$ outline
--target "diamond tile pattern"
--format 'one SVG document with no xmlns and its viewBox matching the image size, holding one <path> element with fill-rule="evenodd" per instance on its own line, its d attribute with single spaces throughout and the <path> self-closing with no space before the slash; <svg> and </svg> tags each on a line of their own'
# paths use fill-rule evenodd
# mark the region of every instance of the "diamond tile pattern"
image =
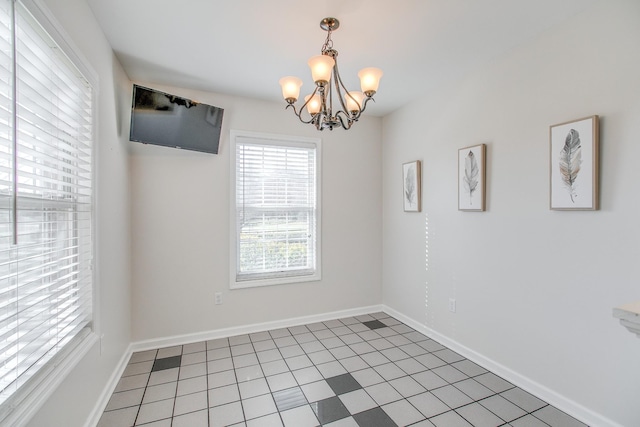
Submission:
<svg viewBox="0 0 640 427">
<path fill-rule="evenodd" d="M 457 426 L 490 427 L 540 426 L 545 427 L 588 427 L 581 422 L 384 313 L 371 314 L 141 352 L 133 354 L 99 422 L 97 427 L 172 426 L 208 427 L 219 426 L 301 427 L 326 425 L 335 427 L 422 426 L 453 427 Z"/>
</svg>

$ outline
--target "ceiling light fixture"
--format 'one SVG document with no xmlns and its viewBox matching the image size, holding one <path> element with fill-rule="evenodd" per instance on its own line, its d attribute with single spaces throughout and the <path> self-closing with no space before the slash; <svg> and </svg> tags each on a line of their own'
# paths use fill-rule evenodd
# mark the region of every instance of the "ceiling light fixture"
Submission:
<svg viewBox="0 0 640 427">
<path fill-rule="evenodd" d="M 333 42 L 331 38 L 332 32 L 340 27 L 338 19 L 329 17 L 324 19 L 320 23 L 320 27 L 327 32 L 327 37 L 321 49 L 321 55 L 314 56 L 308 61 L 316 87 L 313 92 L 305 97 L 305 101 L 298 111 L 294 104 L 298 99 L 302 82 L 299 78 L 290 76 L 280 79 L 283 96 L 287 103 L 287 108 L 292 107 L 295 114 L 303 123 L 312 124 L 319 130 L 327 129 L 332 130 L 336 127 L 342 127 L 347 130 L 358 120 L 365 109 L 368 102 L 378 90 L 379 81 L 383 74 L 380 69 L 371 67 L 362 69 L 358 74 L 362 91 L 348 91 L 343 83 L 338 70 L 337 59 L 338 53 L 333 47 Z M 339 106 L 334 113 L 333 107 L 334 100 Z M 308 114 L 308 119 L 302 116 L 306 107 Z M 333 87 L 335 87 L 335 97 L 334 99 Z"/>
</svg>

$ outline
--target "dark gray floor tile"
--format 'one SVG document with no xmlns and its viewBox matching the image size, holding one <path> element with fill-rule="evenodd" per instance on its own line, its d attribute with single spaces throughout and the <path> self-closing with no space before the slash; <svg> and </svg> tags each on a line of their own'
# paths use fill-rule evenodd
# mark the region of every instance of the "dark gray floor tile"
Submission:
<svg viewBox="0 0 640 427">
<path fill-rule="evenodd" d="M 357 381 L 350 373 L 344 374 L 329 378 L 326 379 L 326 381 L 337 396 L 338 395 L 361 389 L 362 387 Z"/>
<path fill-rule="evenodd" d="M 356 421 L 360 427 L 397 427 L 397 425 L 380 407 L 376 408 L 353 415 L 353 417 Z"/>
<path fill-rule="evenodd" d="M 347 417 L 351 415 L 340 399 L 336 396 L 330 398 L 318 401 L 311 404 L 311 406 L 321 424 L 326 424 Z"/>
<path fill-rule="evenodd" d="M 168 369 L 179 367 L 181 363 L 182 357 L 181 355 L 175 356 L 165 358 L 155 359 L 154 364 L 153 362 L 152 372 L 155 372 Z"/>
<path fill-rule="evenodd" d="M 386 327 L 387 325 L 378 320 L 373 320 L 369 321 L 363 322 L 364 325 L 373 330 Z"/>
</svg>

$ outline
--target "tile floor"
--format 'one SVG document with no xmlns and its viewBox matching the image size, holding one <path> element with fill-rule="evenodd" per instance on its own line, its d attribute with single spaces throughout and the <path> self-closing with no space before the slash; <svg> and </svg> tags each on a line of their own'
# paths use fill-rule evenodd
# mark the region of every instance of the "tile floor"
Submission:
<svg viewBox="0 0 640 427">
<path fill-rule="evenodd" d="M 305 427 L 309 426 L 354 427 L 402 426 L 475 427 L 509 426 L 516 427 L 586 427 L 582 423 L 384 313 L 367 315 L 135 353 L 131 358 L 99 422 L 98 427 L 128 427 L 142 425 L 149 427 L 254 426 Z"/>
</svg>

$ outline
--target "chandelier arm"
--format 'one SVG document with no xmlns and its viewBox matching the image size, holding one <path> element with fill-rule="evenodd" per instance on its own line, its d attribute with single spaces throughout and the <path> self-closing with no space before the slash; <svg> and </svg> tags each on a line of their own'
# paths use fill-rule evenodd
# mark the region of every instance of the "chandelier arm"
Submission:
<svg viewBox="0 0 640 427">
<path fill-rule="evenodd" d="M 341 123 L 342 127 L 346 130 L 348 130 L 357 119 L 354 119 L 349 116 L 349 114 L 342 110 L 337 113 L 336 112 L 336 117 Z M 346 123 L 345 125 L 345 119 L 342 117 L 345 116 L 347 125 Z"/>
<path fill-rule="evenodd" d="M 318 129 L 318 125 L 317 123 L 321 114 L 320 112 L 315 114 L 309 114 L 310 116 L 309 120 L 303 119 L 303 113 L 305 108 L 308 104 L 313 98 L 318 91 L 319 87 L 316 87 L 315 89 L 309 97 L 300 108 L 301 109 L 297 110 L 294 104 L 288 104 L 286 108 L 292 107 L 295 115 L 297 116 L 302 123 L 307 124 L 314 123 Z"/>
<path fill-rule="evenodd" d="M 342 81 L 339 72 L 337 62 L 337 60 L 334 66 L 335 82 L 336 91 L 342 107 L 342 110 L 349 119 L 350 124 L 351 123 L 358 120 L 364 110 L 364 105 L 361 106 L 359 102 L 351 95 L 350 95 L 348 90 Z M 355 115 L 351 116 L 345 102 L 345 96 L 350 97 L 356 104 L 359 108 L 358 112 Z M 342 91 L 344 91 L 344 96 Z M 347 130 L 350 126 L 346 128 Z"/>
<path fill-rule="evenodd" d="M 362 112 L 364 112 L 366 108 L 366 106 L 369 101 L 373 101 L 375 104 L 375 99 L 372 97 L 366 97 L 363 103 L 363 107 L 361 111 Z"/>
<path fill-rule="evenodd" d="M 366 108 L 367 103 L 370 101 L 376 102 L 374 101 L 376 100 L 372 97 L 366 97 L 363 102 L 362 109 L 361 107 L 360 114 L 364 112 Z"/>
<path fill-rule="evenodd" d="M 299 119 L 302 123 L 307 124 L 313 123 L 316 118 L 319 114 L 311 115 L 309 120 L 305 120 L 302 115 L 303 110 L 297 111 L 295 107 L 296 106 L 290 105 L 285 108 L 293 107 L 294 113 Z"/>
</svg>

